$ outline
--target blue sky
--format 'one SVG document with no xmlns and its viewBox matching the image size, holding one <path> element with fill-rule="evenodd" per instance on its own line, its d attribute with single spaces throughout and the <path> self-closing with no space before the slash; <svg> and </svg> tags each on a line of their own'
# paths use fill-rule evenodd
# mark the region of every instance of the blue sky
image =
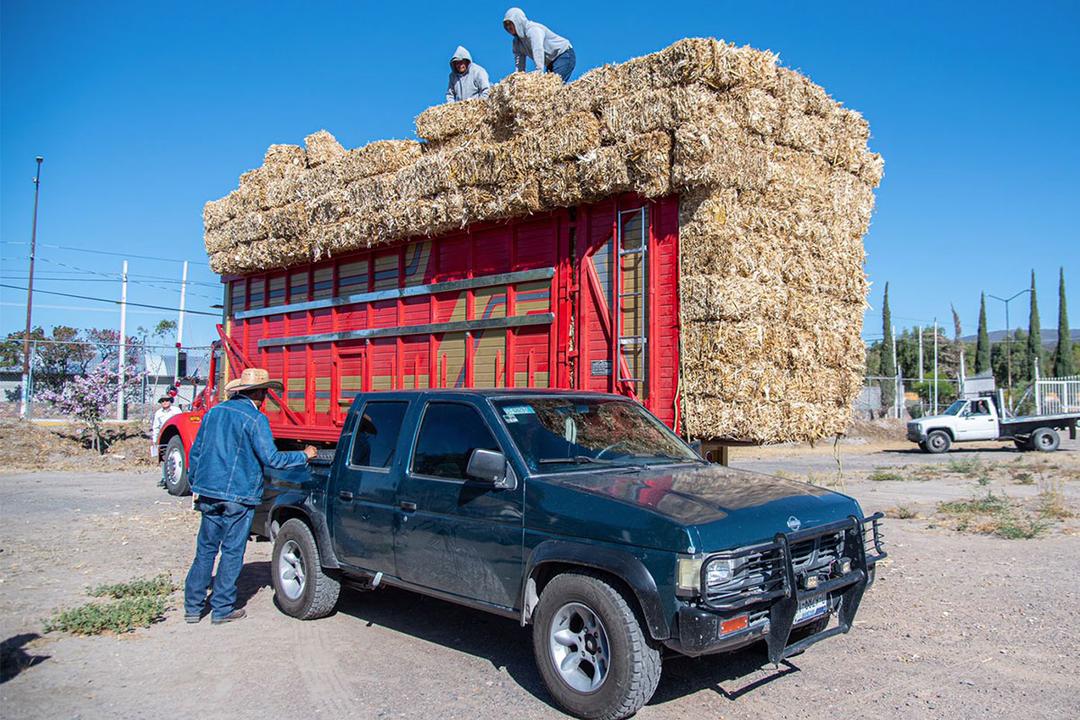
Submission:
<svg viewBox="0 0 1080 720">
<path fill-rule="evenodd" d="M 414 115 L 442 98 L 449 54 L 461 43 L 498 79 L 513 69 L 509 38 L 499 26 L 506 3 L 213 2 L 139 3 L 3 0 L 0 29 L 0 284 L 24 286 L 33 194 L 34 155 L 45 155 L 39 223 L 39 289 L 118 299 L 122 257 L 130 257 L 130 301 L 175 308 L 179 299 L 179 258 L 193 261 L 188 307 L 205 311 L 221 297 L 202 248 L 201 206 L 235 188 L 239 173 L 257 166 L 270 143 L 298 143 L 312 131 L 326 127 L 350 148 L 380 138 L 409 137 Z M 967 332 L 974 332 L 980 290 L 1004 296 L 1027 287 L 1030 269 L 1036 270 L 1043 326 L 1056 324 L 1058 266 L 1065 266 L 1074 328 L 1080 315 L 1080 254 L 1075 214 L 1080 191 L 1080 143 L 1075 132 L 1080 105 L 1080 3 L 925 3 L 546 3 L 523 8 L 574 42 L 579 74 L 590 67 L 654 51 L 683 36 L 709 35 L 778 52 L 784 65 L 800 69 L 870 121 L 873 149 L 885 155 L 886 171 L 867 243 L 872 291 L 865 335 L 879 336 L 881 291 L 887 280 L 897 326 L 948 319 L 950 302 L 960 311 Z M 116 306 L 43 294 L 35 297 L 35 324 L 118 327 Z M 0 333 L 23 325 L 25 292 L 0 287 Z M 186 342 L 208 342 L 213 336 L 213 318 L 189 315 Z M 128 327 L 153 323 L 174 313 L 131 308 Z M 1023 299 L 1012 305 L 1013 326 L 1027 323 Z M 1001 304 L 989 306 L 991 328 L 1005 325 Z"/>
</svg>

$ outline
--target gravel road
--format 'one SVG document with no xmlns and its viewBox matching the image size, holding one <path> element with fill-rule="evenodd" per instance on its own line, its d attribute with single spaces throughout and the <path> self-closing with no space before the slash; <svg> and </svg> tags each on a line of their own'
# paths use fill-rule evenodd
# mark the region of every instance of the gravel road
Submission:
<svg viewBox="0 0 1080 720">
<path fill-rule="evenodd" d="M 529 631 L 513 622 L 401 591 L 345 592 L 337 613 L 317 622 L 294 621 L 275 609 L 269 584 L 269 544 L 250 544 L 240 587 L 250 618 L 229 626 L 184 625 L 177 595 L 164 622 L 124 636 L 82 638 L 42 632 L 42 621 L 56 609 L 83 603 L 87 586 L 168 572 L 181 580 L 193 553 L 196 520 L 186 500 L 171 498 L 155 487 L 154 473 L 85 474 L 40 472 L 0 475 L 0 635 L 5 651 L 0 710 L 4 718 L 269 718 L 293 716 L 332 718 L 559 718 L 533 666 Z M 925 518 L 887 521 L 890 557 L 883 563 L 851 633 L 822 643 L 774 670 L 759 646 L 730 655 L 666 661 L 659 690 L 638 718 L 829 718 L 872 714 L 893 718 L 1076 717 L 1080 712 L 1080 688 L 1074 671 L 1080 656 L 1080 541 L 1075 520 L 1058 525 L 1038 540 L 1012 540 L 956 533 Z M 973 456 L 988 465 L 1043 462 L 1044 457 L 988 449 L 935 458 L 883 447 L 843 447 L 846 489 L 870 511 L 906 502 L 931 510 L 938 500 L 968 496 L 984 489 L 971 478 L 952 475 L 916 482 L 871 482 L 863 477 L 877 467 L 900 468 Z M 835 471 L 830 448 L 782 449 L 737 451 L 733 464 L 799 477 Z M 1080 507 L 1080 443 L 1068 442 L 1043 471 L 1059 478 L 1072 508 Z M 993 480 L 1012 496 L 1036 493 L 1039 488 Z"/>
</svg>

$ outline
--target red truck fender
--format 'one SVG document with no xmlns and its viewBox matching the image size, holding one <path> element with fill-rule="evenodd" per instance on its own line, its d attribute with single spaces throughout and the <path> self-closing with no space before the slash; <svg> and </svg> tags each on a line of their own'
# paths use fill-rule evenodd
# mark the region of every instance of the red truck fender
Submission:
<svg viewBox="0 0 1080 720">
<path fill-rule="evenodd" d="M 163 460 L 166 447 L 172 438 L 178 436 L 183 444 L 185 455 L 185 464 L 189 459 L 190 451 L 206 411 L 202 410 L 197 410 L 179 414 L 169 419 L 164 425 L 158 438 L 159 460 Z"/>
</svg>

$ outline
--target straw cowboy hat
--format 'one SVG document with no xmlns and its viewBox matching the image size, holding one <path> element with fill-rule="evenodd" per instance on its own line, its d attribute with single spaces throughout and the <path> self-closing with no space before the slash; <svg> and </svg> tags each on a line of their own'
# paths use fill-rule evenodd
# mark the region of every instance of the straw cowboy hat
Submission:
<svg viewBox="0 0 1080 720">
<path fill-rule="evenodd" d="M 229 381 L 225 387 L 226 394 L 230 395 L 241 391 L 261 389 L 272 389 L 280 392 L 284 389 L 281 381 L 270 379 L 268 371 L 262 368 L 248 368 L 242 371 L 240 378 Z"/>
</svg>

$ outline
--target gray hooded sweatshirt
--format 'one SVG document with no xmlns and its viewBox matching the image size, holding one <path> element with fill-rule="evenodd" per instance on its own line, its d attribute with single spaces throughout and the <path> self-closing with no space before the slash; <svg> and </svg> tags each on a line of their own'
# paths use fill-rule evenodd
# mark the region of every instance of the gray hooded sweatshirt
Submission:
<svg viewBox="0 0 1080 720">
<path fill-rule="evenodd" d="M 450 61 L 451 69 L 446 97 L 447 102 L 461 101 L 477 97 L 485 98 L 489 95 L 490 85 L 488 74 L 483 67 L 473 62 L 470 53 L 463 46 L 458 46 Z M 470 61 L 466 73 L 458 73 L 454 68 L 454 63 L 463 60 Z"/>
<path fill-rule="evenodd" d="M 515 37 L 512 43 L 516 70 L 523 73 L 526 69 L 526 59 L 532 57 L 536 70 L 543 72 L 561 54 L 573 46 L 568 40 L 558 35 L 542 24 L 528 20 L 520 8 L 512 7 L 505 13 L 504 20 L 512 22 L 515 29 Z"/>
</svg>

